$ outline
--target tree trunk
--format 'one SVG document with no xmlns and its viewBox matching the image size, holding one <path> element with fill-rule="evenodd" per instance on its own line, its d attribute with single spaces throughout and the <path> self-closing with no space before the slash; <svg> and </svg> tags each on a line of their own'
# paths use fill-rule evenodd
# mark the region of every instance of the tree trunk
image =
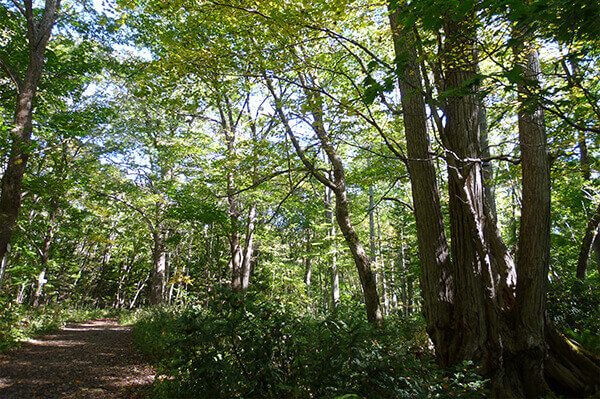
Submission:
<svg viewBox="0 0 600 399">
<path fill-rule="evenodd" d="M 481 141 L 478 87 L 474 83 L 478 66 L 475 16 L 471 11 L 463 20 L 457 21 L 452 18 L 447 18 L 444 25 L 445 39 L 444 44 L 445 90 L 451 94 L 445 103 L 446 126 L 441 135 L 443 144 L 448 150 L 446 158 L 449 178 L 449 209 L 452 260 L 455 279 L 455 337 L 449 348 L 450 365 L 464 359 L 470 359 L 483 363 L 483 370 L 494 370 L 497 366 L 501 349 L 498 334 L 499 326 L 494 302 L 496 277 L 492 269 L 491 256 L 485 237 L 485 212 L 483 174 L 482 163 L 472 160 L 480 158 Z"/>
<path fill-rule="evenodd" d="M 382 307 L 384 315 L 386 316 L 389 314 L 390 306 L 390 302 L 389 298 L 388 287 L 387 274 L 385 268 L 385 261 L 381 255 L 380 273 L 381 279 L 381 297 L 382 295 L 381 302 L 383 303 L 383 307 Z"/>
<path fill-rule="evenodd" d="M 118 284 L 115 305 L 116 308 L 122 308 L 125 302 L 125 293 L 123 292 L 123 288 L 128 280 L 136 258 L 137 257 L 139 248 L 135 242 L 133 251 L 130 257 L 130 259 L 127 263 L 123 262 L 123 266 L 121 269 L 121 274 L 119 277 L 119 282 Z"/>
<path fill-rule="evenodd" d="M 523 79 L 518 88 L 520 107 L 518 117 L 519 136 L 522 164 L 522 202 L 518 250 L 516 260 L 517 280 L 516 295 L 513 313 L 517 333 L 513 348 L 508 351 L 514 356 L 509 367 L 517 368 L 525 395 L 531 397 L 549 394 L 550 390 L 543 376 L 543 365 L 547 350 L 545 327 L 545 307 L 550 254 L 550 166 L 543 110 L 533 98 L 531 82 L 540 83 L 541 69 L 537 51 L 529 36 L 516 32 L 515 37 L 520 44 L 514 48 L 517 65 L 520 69 Z"/>
<path fill-rule="evenodd" d="M 25 282 L 23 282 L 16 297 L 15 302 L 19 304 L 22 304 L 24 299 L 25 289 L 27 288 L 28 284 Z"/>
<path fill-rule="evenodd" d="M 241 291 L 246 292 L 249 286 L 250 277 L 251 273 L 251 264 L 254 250 L 253 243 L 253 239 L 255 230 L 256 218 L 256 205 L 252 204 L 248 213 L 248 229 L 246 233 L 241 270 Z"/>
<path fill-rule="evenodd" d="M 496 224 L 497 220 L 496 198 L 492 162 L 489 160 L 491 157 L 490 145 L 488 135 L 487 112 L 482 100 L 479 101 L 479 124 L 481 140 L 481 157 L 485 159 L 482 163 L 483 169 L 483 181 L 485 193 L 485 200 L 488 207 L 493 218 L 493 223 Z"/>
<path fill-rule="evenodd" d="M 371 261 L 365 252 L 361 242 L 351 222 L 348 206 L 346 178 L 342 160 L 325 130 L 323 103 L 318 93 L 309 89 L 306 81 L 302 81 L 306 96 L 314 119 L 313 128 L 333 168 L 333 183 L 332 190 L 335 196 L 335 214 L 337 222 L 353 257 L 359 276 L 364 297 L 368 321 L 376 325 L 382 325 L 384 320 L 377 290 L 375 275 L 371 268 Z"/>
<path fill-rule="evenodd" d="M 312 279 L 312 264 L 310 255 L 311 245 L 311 237 L 310 232 L 308 229 L 305 237 L 306 239 L 305 246 L 304 267 L 305 273 L 304 280 L 307 290 L 307 292 L 310 296 L 310 290 Z"/>
<path fill-rule="evenodd" d="M 377 236 L 378 244 L 377 249 L 380 262 L 379 268 L 380 272 L 381 280 L 381 301 L 383 304 L 383 311 L 385 316 L 389 315 L 390 307 L 389 291 L 388 282 L 388 275 L 386 269 L 386 264 L 382 245 L 381 227 L 379 218 L 378 214 L 377 221 Z"/>
<path fill-rule="evenodd" d="M 369 188 L 369 233 L 370 255 L 370 261 L 375 266 L 377 257 L 376 254 L 376 244 L 375 229 L 374 206 L 374 192 L 373 185 L 370 185 Z"/>
<path fill-rule="evenodd" d="M 243 276 L 244 258 L 243 250 L 241 246 L 241 237 L 240 230 L 241 228 L 239 194 L 235 182 L 233 170 L 231 166 L 227 172 L 227 185 L 226 192 L 228 204 L 228 211 L 230 223 L 228 236 L 230 248 L 230 259 L 229 264 L 231 272 L 231 289 L 235 294 L 244 292 Z M 235 158 L 236 122 L 234 121 L 232 108 L 227 95 L 219 95 L 217 99 L 221 128 L 223 134 L 227 145 L 226 152 L 228 160 L 232 162 Z"/>
<path fill-rule="evenodd" d="M 231 288 L 234 293 L 238 293 L 242 292 L 242 253 L 240 245 L 239 232 L 235 231 L 231 231 L 229 237 L 231 259 L 230 257 L 229 265 L 231 272 Z"/>
<path fill-rule="evenodd" d="M 569 344 L 544 320 L 550 237 L 550 180 L 547 146 L 542 112 L 525 86 L 519 86 L 519 98 L 523 106 L 519 113 L 519 137 L 521 145 L 523 180 L 523 200 L 517 264 L 516 295 L 511 291 L 512 277 L 512 260 L 498 233 L 491 205 L 486 203 L 482 164 L 481 120 L 477 84 L 476 20 L 474 12 L 466 13 L 463 20 L 454 19 L 449 9 L 444 25 L 443 79 L 439 91 L 448 94 L 444 103 L 445 126 L 438 125 L 448 164 L 452 257 L 452 265 L 449 264 L 434 167 L 429 158 L 429 141 L 425 127 L 426 116 L 412 30 L 400 30 L 397 12 L 392 12 L 390 17 L 397 58 L 404 61 L 399 83 L 405 123 L 409 170 L 413 191 L 422 273 L 421 286 L 428 331 L 434 343 L 438 360 L 444 367 L 464 360 L 473 360 L 484 374 L 492 377 L 492 396 L 506 398 L 544 395 L 550 392 L 546 381 L 551 381 L 553 387 L 565 387 L 563 393 L 581 395 L 597 390 L 599 375 L 595 368 L 600 362 L 581 351 L 567 351 Z M 536 82 L 540 72 L 536 50 L 529 43 L 527 48 L 522 47 L 521 64 L 525 82 Z M 544 375 L 544 361 L 548 367 Z M 588 371 L 581 369 L 587 363 Z"/>
<path fill-rule="evenodd" d="M 578 132 L 578 144 L 580 151 L 580 165 L 583 177 L 585 181 L 590 181 L 591 177 L 590 159 L 586 140 L 586 136 L 585 132 Z"/>
<path fill-rule="evenodd" d="M 54 233 L 54 223 L 58 208 L 58 202 L 56 198 L 52 198 L 50 202 L 50 214 L 48 220 L 48 228 L 46 232 L 41 250 L 40 263 L 42 270 L 38 278 L 38 282 L 33 301 L 33 307 L 36 308 L 38 307 L 43 288 L 47 281 L 45 277 L 47 270 L 47 265 L 50 255 L 50 249 L 53 241 Z"/>
<path fill-rule="evenodd" d="M 336 199 L 336 207 L 335 212 L 337 222 L 350 250 L 357 268 L 362 288 L 369 322 L 379 325 L 383 324 L 383 316 L 379 300 L 379 296 L 377 292 L 375 276 L 371 268 L 371 263 L 350 220 L 348 205 L 345 176 L 342 167 L 342 163 L 336 152 L 329 155 L 335 158 L 334 167 L 334 171 L 337 189 L 334 191 Z M 325 151 L 330 153 L 331 146 Z"/>
<path fill-rule="evenodd" d="M 579 253 L 577 269 L 576 275 L 579 280 L 584 280 L 591 251 L 600 245 L 599 233 L 600 225 L 600 204 L 595 213 L 589 221 L 587 226 Z M 596 251 L 596 255 L 598 256 L 598 251 Z"/>
<path fill-rule="evenodd" d="M 407 274 L 406 279 L 406 285 L 407 289 L 406 290 L 407 294 L 406 309 L 406 316 L 409 316 L 418 311 L 419 309 L 416 308 L 416 299 L 414 293 L 414 283 L 413 285 L 414 280 L 413 276 Z"/>
<path fill-rule="evenodd" d="M 377 326 L 383 325 L 383 316 L 379 300 L 374 274 L 371 268 L 371 263 L 351 222 L 348 206 L 346 179 L 342 160 L 337 152 L 326 131 L 323 119 L 324 112 L 323 103 L 318 91 L 311 88 L 302 74 L 300 74 L 300 80 L 305 91 L 306 99 L 314 120 L 312 126 L 318 138 L 323 149 L 333 168 L 333 181 L 322 175 L 306 157 L 291 129 L 283 111 L 281 103 L 270 82 L 266 81 L 268 87 L 275 99 L 276 110 L 284 123 L 287 132 L 299 157 L 315 178 L 332 190 L 335 197 L 335 217 L 351 253 L 358 272 L 363 293 L 368 321 Z"/>
<path fill-rule="evenodd" d="M 140 294 L 143 290 L 146 285 L 147 281 L 149 280 L 152 273 L 151 271 L 150 275 L 149 273 L 144 280 L 139 282 L 136 292 L 129 306 L 130 310 L 134 308 L 138 298 Z"/>
<path fill-rule="evenodd" d="M 390 22 L 396 58 L 405 60 L 399 80 L 408 158 L 407 165 L 410 177 L 415 214 L 421 272 L 421 287 L 424 301 L 423 312 L 427 326 L 427 331 L 435 346 L 437 358 L 442 365 L 450 364 L 450 355 L 447 350 L 452 340 L 452 318 L 454 306 L 454 283 L 451 271 L 451 262 L 441 208 L 434 162 L 431 155 L 430 140 L 426 125 L 427 117 L 420 69 L 417 61 L 416 46 L 416 38 L 411 30 L 399 25 L 399 9 L 393 9 L 390 5 Z"/>
<path fill-rule="evenodd" d="M 595 254 L 597 271 L 598 271 L 598 275 L 600 275 L 600 232 L 599 232 L 593 242 L 592 247 L 593 250 Z"/>
<path fill-rule="evenodd" d="M 390 309 L 391 312 L 396 312 L 398 309 L 398 279 L 397 266 L 396 261 L 392 258 L 391 263 L 390 284 L 391 288 Z"/>
<path fill-rule="evenodd" d="M 152 272 L 150 300 L 150 304 L 153 306 L 160 306 L 164 304 L 165 298 L 165 291 L 167 279 L 167 272 L 166 253 L 164 245 L 163 238 L 160 233 L 157 231 L 153 233 L 153 238 L 154 244 L 152 252 L 153 261 L 152 266 Z"/>
<path fill-rule="evenodd" d="M 14 126 L 10 133 L 12 142 L 8 163 L 1 181 L 0 206 L 0 263 L 4 260 L 16 222 L 21 202 L 21 186 L 31 147 L 30 143 L 33 127 L 33 107 L 38 85 L 42 74 L 46 48 L 55 22 L 60 5 L 60 0 L 46 0 L 44 10 L 40 20 L 35 20 L 32 1 L 28 0 L 25 3 L 25 13 L 28 31 L 27 35 L 29 54 L 29 62 L 22 82 L 17 72 L 10 71 L 14 81 L 19 82 L 14 121 Z"/>
<path fill-rule="evenodd" d="M 233 173 L 229 172 L 227 176 L 228 180 L 227 196 L 229 204 L 229 208 L 228 208 L 230 223 L 228 236 L 230 249 L 230 262 L 229 262 L 231 273 L 231 288 L 234 293 L 238 293 L 242 292 L 242 263 L 243 259 L 242 250 L 240 242 L 240 225 L 237 194 L 233 178 Z M 233 143 L 230 144 L 230 151 L 233 151 Z"/>
<path fill-rule="evenodd" d="M 6 268 L 8 261 L 8 256 L 3 256 L 5 257 L 0 258 L 0 291 L 2 291 L 2 287 L 5 275 Z"/>
<path fill-rule="evenodd" d="M 326 185 L 325 190 L 325 218 L 326 222 L 329 226 L 329 229 L 327 233 L 329 240 L 329 252 L 331 253 L 330 274 L 330 292 L 331 308 L 335 309 L 339 301 L 340 294 L 339 275 L 337 264 L 336 232 L 333 204 L 333 193 Z"/>
<path fill-rule="evenodd" d="M 331 303 L 333 310 L 338 305 L 340 296 L 340 283 L 338 267 L 337 260 L 337 250 L 335 241 L 336 237 L 335 227 L 332 223 L 330 232 L 331 242 L 331 262 L 330 267 Z"/>
<path fill-rule="evenodd" d="M 46 272 L 46 268 L 44 267 L 40 273 L 37 280 L 37 285 L 36 290 L 33 297 L 32 306 L 36 309 L 39 305 L 40 299 L 44 285 L 47 283 L 47 279 L 45 277 Z"/>
</svg>

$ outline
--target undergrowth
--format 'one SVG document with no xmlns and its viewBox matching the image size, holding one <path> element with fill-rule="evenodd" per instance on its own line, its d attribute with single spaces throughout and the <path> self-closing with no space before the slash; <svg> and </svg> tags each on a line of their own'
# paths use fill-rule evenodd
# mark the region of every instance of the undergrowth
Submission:
<svg viewBox="0 0 600 399">
<path fill-rule="evenodd" d="M 205 308 L 189 308 L 178 313 L 157 311 L 138 321 L 134 330 L 138 347 L 158 364 L 158 374 L 154 388 L 155 398 L 417 398 L 484 397 L 484 383 L 468 362 L 451 372 L 438 370 L 434 365 L 421 322 L 416 319 L 389 317 L 385 329 L 374 329 L 365 321 L 360 309 L 348 307 L 338 308 L 335 315 L 320 317 L 305 314 L 283 304 L 255 298 L 240 302 L 217 301 Z"/>
</svg>

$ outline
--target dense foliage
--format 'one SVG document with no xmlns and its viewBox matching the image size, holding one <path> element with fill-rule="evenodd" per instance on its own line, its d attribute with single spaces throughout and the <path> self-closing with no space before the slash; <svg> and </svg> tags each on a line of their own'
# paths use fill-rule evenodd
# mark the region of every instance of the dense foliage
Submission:
<svg viewBox="0 0 600 399">
<path fill-rule="evenodd" d="M 301 312 L 283 303 L 275 304 L 264 298 L 250 298 L 246 303 L 217 301 L 206 308 L 190 308 L 174 314 L 170 312 L 156 312 L 136 325 L 136 339 L 142 350 L 159 360 L 158 381 L 155 385 L 155 396 L 161 398 L 194 397 L 211 398 L 230 397 L 265 398 L 351 398 L 480 397 L 485 394 L 484 383 L 469 364 L 449 371 L 438 370 L 434 363 L 421 322 L 411 318 L 398 317 L 389 319 L 385 330 L 375 329 L 360 316 L 362 310 L 351 304 L 340 305 L 335 314 L 316 317 Z"/>
</svg>

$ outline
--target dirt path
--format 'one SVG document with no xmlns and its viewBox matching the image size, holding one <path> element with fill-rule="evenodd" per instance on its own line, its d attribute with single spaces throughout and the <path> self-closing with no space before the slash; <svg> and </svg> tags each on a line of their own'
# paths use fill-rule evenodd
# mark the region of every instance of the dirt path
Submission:
<svg viewBox="0 0 600 399">
<path fill-rule="evenodd" d="M 131 328 L 119 325 L 115 319 L 105 319 L 81 323 L 70 323 L 64 328 L 53 334 L 40 337 L 23 343 L 22 347 L 0 356 L 0 398 L 5 399 L 62 398 L 93 399 L 108 398 L 145 398 L 148 393 L 148 387 L 154 378 L 154 370 L 144 362 L 140 355 L 134 351 Z"/>
</svg>

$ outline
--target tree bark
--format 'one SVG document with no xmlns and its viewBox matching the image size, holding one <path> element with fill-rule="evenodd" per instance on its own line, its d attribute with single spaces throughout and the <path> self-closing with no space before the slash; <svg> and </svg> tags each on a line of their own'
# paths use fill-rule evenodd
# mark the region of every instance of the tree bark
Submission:
<svg viewBox="0 0 600 399">
<path fill-rule="evenodd" d="M 595 213 L 589 221 L 584 236 L 579 253 L 576 275 L 579 280 L 584 280 L 591 251 L 596 249 L 600 242 L 599 236 L 600 224 L 600 204 Z"/>
<path fill-rule="evenodd" d="M 400 25 L 398 18 L 400 9 L 394 9 L 390 7 L 390 22 L 396 58 L 403 60 L 402 73 L 399 80 L 408 158 L 407 164 L 410 177 L 415 214 L 419 253 L 421 264 L 421 288 L 423 292 L 423 311 L 427 326 L 428 333 L 434 344 L 437 358 L 442 365 L 448 365 L 451 361 L 448 349 L 452 340 L 452 320 L 454 308 L 454 284 L 451 268 L 451 262 L 441 207 L 434 163 L 431 153 L 431 145 L 426 123 L 427 119 L 421 74 L 417 60 L 415 35 L 412 31 Z"/>
<path fill-rule="evenodd" d="M 330 294 L 329 299 L 331 302 L 331 309 L 335 309 L 339 301 L 340 294 L 339 277 L 339 273 L 337 263 L 336 232 L 333 199 L 333 195 L 332 191 L 329 187 L 325 186 L 325 199 L 324 197 L 325 210 L 324 214 L 325 220 L 329 227 L 327 234 L 329 241 L 329 251 L 331 254 L 331 261 L 329 269 L 330 279 Z"/>
<path fill-rule="evenodd" d="M 22 182 L 31 148 L 31 137 L 33 129 L 33 108 L 39 82 L 42 74 L 46 49 L 57 15 L 60 5 L 60 0 L 46 0 L 44 10 L 40 19 L 36 21 L 31 0 L 26 0 L 24 11 L 27 24 L 27 33 L 29 60 L 23 81 L 19 81 L 14 121 L 14 126 L 10 133 L 12 142 L 7 166 L 1 181 L 0 206 L 0 262 L 4 261 L 17 219 L 21 201 Z"/>
<path fill-rule="evenodd" d="M 249 286 L 251 271 L 253 252 L 254 254 L 253 239 L 255 230 L 256 218 L 256 205 L 252 204 L 248 213 L 248 228 L 246 233 L 246 237 L 244 245 L 242 264 L 241 271 L 242 274 L 241 279 L 241 291 L 246 292 Z"/>
<path fill-rule="evenodd" d="M 304 274 L 304 280 L 307 290 L 307 292 L 310 296 L 310 289 L 312 281 L 312 264 L 310 255 L 311 243 L 311 239 L 310 230 L 307 231 L 305 238 L 306 239 L 305 244 L 304 268 L 305 273 Z"/>
<path fill-rule="evenodd" d="M 429 141 L 425 125 L 427 117 L 415 47 L 418 43 L 411 28 L 403 29 L 398 20 L 399 10 L 391 9 L 390 20 L 397 58 L 402 61 L 399 83 L 405 124 L 409 171 L 413 190 L 422 273 L 421 286 L 428 332 L 435 346 L 438 362 L 445 366 L 472 359 L 484 374 L 492 377 L 492 397 L 520 397 L 545 395 L 550 392 L 547 382 L 552 380 L 552 387 L 567 387 L 562 392 L 581 395 L 596 391 L 600 373 L 594 374 L 599 361 L 581 351 L 566 351 L 570 344 L 544 319 L 550 236 L 550 175 L 543 115 L 530 89 L 539 78 L 540 70 L 536 50 L 529 44 L 519 48 L 524 79 L 518 89 L 522 106 L 519 114 L 519 136 L 522 152 L 523 198 L 516 277 L 516 294 L 511 290 L 514 283 L 512 259 L 498 232 L 492 207 L 487 203 L 482 166 L 484 155 L 481 133 L 482 126 L 477 81 L 476 13 L 459 10 L 462 19 L 457 19 L 450 9 L 445 17 L 442 59 L 444 70 L 440 77 L 438 90 L 446 94 L 444 102 L 445 126 L 438 124 L 448 166 L 452 264 L 449 260 L 433 163 L 430 159 Z M 591 372 L 581 369 L 585 363 Z"/>
<path fill-rule="evenodd" d="M 513 49 L 524 81 L 518 86 L 520 107 L 518 115 L 519 139 L 521 152 L 522 178 L 522 202 L 518 250 L 516 259 L 517 283 L 514 309 L 516 336 L 515 346 L 510 350 L 514 356 L 512 366 L 519 368 L 523 388 L 526 396 L 542 396 L 551 392 L 543 376 L 543 365 L 547 350 L 545 328 L 545 307 L 550 255 L 550 167 L 543 109 L 535 102 L 534 92 L 541 76 L 541 69 L 537 50 L 528 36 L 517 32 L 515 37 L 520 44 Z"/>
<path fill-rule="evenodd" d="M 480 99 L 479 108 L 479 125 L 481 140 L 481 158 L 486 159 L 482 162 L 483 170 L 483 181 L 485 193 L 485 200 L 493 219 L 493 223 L 496 224 L 497 222 L 496 196 L 495 192 L 493 164 L 490 160 L 491 156 L 490 145 L 488 135 L 487 111 L 482 101 Z"/>
<path fill-rule="evenodd" d="M 374 192 L 373 185 L 370 185 L 369 188 L 369 235 L 370 255 L 370 259 L 373 266 L 376 262 L 377 257 L 376 254 L 375 224 L 374 211 Z"/>
<path fill-rule="evenodd" d="M 150 302 L 151 306 L 159 306 L 164 304 L 165 298 L 165 291 L 167 279 L 167 270 L 166 253 L 163 238 L 159 231 L 155 231 L 153 234 L 153 243 L 152 256 L 153 256 L 151 285 Z"/>
<path fill-rule="evenodd" d="M 472 10 L 459 22 L 449 16 L 445 19 L 444 28 L 445 35 L 443 59 L 444 63 L 444 89 L 449 95 L 444 106 L 446 125 L 441 135 L 443 143 L 446 149 L 449 181 L 449 211 L 451 238 L 451 248 L 456 290 L 455 306 L 455 336 L 451 348 L 451 364 L 467 358 L 482 363 L 482 368 L 487 371 L 496 369 L 500 361 L 501 345 L 499 334 L 499 323 L 495 300 L 497 296 L 496 275 L 492 265 L 493 255 L 487 242 L 485 224 L 493 222 L 486 219 L 482 162 L 480 162 L 481 132 L 480 100 L 476 78 L 478 63 L 475 14 Z"/>
<path fill-rule="evenodd" d="M 230 259 L 229 264 L 231 272 L 231 289 L 235 294 L 244 293 L 244 249 L 242 248 L 240 210 L 240 206 L 239 193 L 235 182 L 233 169 L 231 166 L 227 172 L 227 184 L 226 193 L 228 204 L 228 211 L 230 224 L 229 228 L 228 237 L 230 249 Z M 234 120 L 233 111 L 229 99 L 226 95 L 218 94 L 217 99 L 218 109 L 220 116 L 220 125 L 227 146 L 226 151 L 228 161 L 233 161 L 236 152 L 235 147 L 237 122 Z"/>
<path fill-rule="evenodd" d="M 42 293 L 43 287 L 48 281 L 45 277 L 47 270 L 47 265 L 50 255 L 50 251 L 53 240 L 55 227 L 54 222 L 58 209 L 58 202 L 56 198 L 52 198 L 50 202 L 50 212 L 48 220 L 48 228 L 43 241 L 40 257 L 40 265 L 42 270 L 38 278 L 38 282 L 33 301 L 33 307 L 36 308 L 39 306 L 39 301 Z"/>
<path fill-rule="evenodd" d="M 38 308 L 40 303 L 40 300 L 42 293 L 44 285 L 47 283 L 47 279 L 45 278 L 46 272 L 46 267 L 44 267 L 40 273 L 37 280 L 37 285 L 36 290 L 33 297 L 32 305 L 34 308 Z"/>
</svg>

